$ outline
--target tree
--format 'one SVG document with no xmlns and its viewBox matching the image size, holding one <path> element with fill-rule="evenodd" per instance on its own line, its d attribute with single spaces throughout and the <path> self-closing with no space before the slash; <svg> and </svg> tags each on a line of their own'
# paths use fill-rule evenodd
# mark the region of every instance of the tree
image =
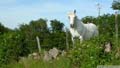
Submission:
<svg viewBox="0 0 120 68">
<path fill-rule="evenodd" d="M 10 31 L 12 30 L 4 26 L 0 23 L 0 35 Z"/>
<path fill-rule="evenodd" d="M 115 13 L 115 25 L 116 37 L 116 45 L 118 45 L 118 33 L 119 35 L 118 30 L 118 16 L 117 11 Z M 114 10 L 119 10 L 120 12 L 120 0 L 114 0 L 112 4 L 113 11 Z M 118 49 L 118 51 L 119 51 L 119 50 Z"/>
<path fill-rule="evenodd" d="M 51 25 L 53 32 L 59 31 L 63 31 L 62 30 L 64 26 L 64 24 L 59 21 L 55 19 L 56 20 L 51 20 Z"/>
<path fill-rule="evenodd" d="M 120 0 L 113 0 L 112 7 L 114 10 L 120 10 Z"/>
<path fill-rule="evenodd" d="M 0 35 L 0 67 L 2 63 L 3 64 L 8 64 L 14 61 L 18 61 L 20 56 L 28 56 L 26 55 L 30 52 L 28 51 L 27 50 L 29 49 L 26 49 L 25 45 L 24 44 L 23 46 L 24 42 L 22 39 L 21 34 L 20 36 L 19 32 L 15 31 L 13 32 L 9 32 L 2 35 Z"/>
<path fill-rule="evenodd" d="M 66 45 L 66 41 L 65 43 L 66 39 L 66 35 L 63 29 L 64 25 L 63 23 L 55 19 L 50 21 L 51 22 L 50 26 L 51 24 L 52 30 L 50 37 L 51 41 L 51 45 L 52 47 L 56 47 L 60 49 L 65 49 Z"/>
<path fill-rule="evenodd" d="M 82 21 L 85 23 L 89 22 L 90 23 L 94 23 L 95 19 L 93 16 L 87 16 L 83 18 L 82 17 Z"/>
<path fill-rule="evenodd" d="M 29 49 L 30 53 L 34 52 L 38 50 L 37 46 L 36 37 L 37 35 L 40 39 L 40 42 L 42 46 L 40 47 L 44 48 L 44 44 L 48 44 L 49 43 L 44 41 L 50 37 L 48 37 L 49 35 L 49 31 L 47 25 L 47 20 L 45 19 L 40 18 L 40 19 L 32 21 L 28 24 L 25 24 L 21 25 L 19 29 L 18 29 L 23 37 L 22 37 L 24 42 L 25 42 L 26 45 L 25 46 Z"/>
<path fill-rule="evenodd" d="M 43 19 L 38 19 L 40 20 L 32 21 L 30 23 L 31 28 L 32 27 L 39 32 L 43 32 L 47 31 L 47 22 L 46 24 L 47 20 Z"/>
</svg>

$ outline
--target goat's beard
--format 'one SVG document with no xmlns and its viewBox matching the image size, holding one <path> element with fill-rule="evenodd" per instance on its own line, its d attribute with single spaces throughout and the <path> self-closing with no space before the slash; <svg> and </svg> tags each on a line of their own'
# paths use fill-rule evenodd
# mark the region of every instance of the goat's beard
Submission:
<svg viewBox="0 0 120 68">
<path fill-rule="evenodd" d="M 72 24 L 69 25 L 71 26 L 69 27 L 74 28 L 74 25 Z"/>
</svg>

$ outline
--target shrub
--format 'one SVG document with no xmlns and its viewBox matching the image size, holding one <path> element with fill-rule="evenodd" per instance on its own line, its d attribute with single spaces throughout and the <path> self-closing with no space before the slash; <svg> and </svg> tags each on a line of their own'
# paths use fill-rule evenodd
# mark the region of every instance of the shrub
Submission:
<svg viewBox="0 0 120 68">
<path fill-rule="evenodd" d="M 98 37 L 85 41 L 80 44 L 80 42 L 78 42 L 78 40 L 76 42 L 75 48 L 72 49 L 70 50 L 68 56 L 71 61 L 72 64 L 73 64 L 73 68 L 75 65 L 76 67 L 80 67 L 80 68 L 96 68 L 97 67 L 97 65 L 111 65 L 111 64 L 115 64 L 115 63 L 118 64 L 118 62 L 120 62 L 120 60 L 117 60 L 118 62 L 116 62 L 114 63 L 114 61 L 117 59 L 115 58 L 116 50 L 115 49 L 117 49 L 114 42 L 114 39 L 112 38 L 112 40 L 110 39 L 111 42 L 113 43 L 113 49 L 112 49 L 112 52 L 109 53 L 106 53 L 104 52 L 103 45 L 105 43 L 105 41 L 109 41 L 105 36 L 101 35 L 100 37 Z"/>
</svg>

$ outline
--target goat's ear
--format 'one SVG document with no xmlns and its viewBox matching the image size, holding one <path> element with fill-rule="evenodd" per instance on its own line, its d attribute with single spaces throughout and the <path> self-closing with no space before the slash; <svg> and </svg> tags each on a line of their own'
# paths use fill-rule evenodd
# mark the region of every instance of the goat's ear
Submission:
<svg viewBox="0 0 120 68">
<path fill-rule="evenodd" d="M 76 13 L 76 10 L 74 10 L 74 13 Z"/>
<path fill-rule="evenodd" d="M 68 12 L 67 15 L 70 15 L 70 12 Z"/>
</svg>

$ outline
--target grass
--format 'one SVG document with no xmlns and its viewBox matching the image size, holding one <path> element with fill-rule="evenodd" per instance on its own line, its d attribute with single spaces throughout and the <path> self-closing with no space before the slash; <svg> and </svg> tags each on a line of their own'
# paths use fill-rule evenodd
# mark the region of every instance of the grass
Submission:
<svg viewBox="0 0 120 68">
<path fill-rule="evenodd" d="M 103 43 L 107 40 L 103 38 L 103 37 L 99 39 L 101 40 L 99 42 L 98 38 L 94 38 L 87 41 L 85 41 L 80 44 L 79 40 L 76 40 L 75 48 L 70 49 L 67 54 L 68 55 L 63 57 L 61 56 L 60 55 L 59 59 L 52 60 L 47 62 L 42 60 L 34 60 L 29 58 L 23 59 L 25 60 L 20 60 L 19 62 L 14 64 L 15 63 L 12 63 L 8 65 L 5 67 L 3 68 L 95 68 L 99 65 L 120 65 L 120 51 L 117 51 L 117 49 L 119 49 L 118 45 L 115 44 L 114 37 L 111 41 L 113 44 L 113 48 L 111 52 L 110 53 L 106 53 L 104 52 L 102 46 L 103 48 Z M 116 58 L 116 56 L 117 52 L 118 54 Z"/>
<path fill-rule="evenodd" d="M 70 60 L 69 59 L 64 57 L 60 57 L 59 59 L 48 61 L 39 60 L 29 59 L 27 58 L 23 60 L 18 61 L 20 62 L 13 64 L 15 63 L 10 64 L 4 67 L 7 68 L 71 68 Z"/>
</svg>

